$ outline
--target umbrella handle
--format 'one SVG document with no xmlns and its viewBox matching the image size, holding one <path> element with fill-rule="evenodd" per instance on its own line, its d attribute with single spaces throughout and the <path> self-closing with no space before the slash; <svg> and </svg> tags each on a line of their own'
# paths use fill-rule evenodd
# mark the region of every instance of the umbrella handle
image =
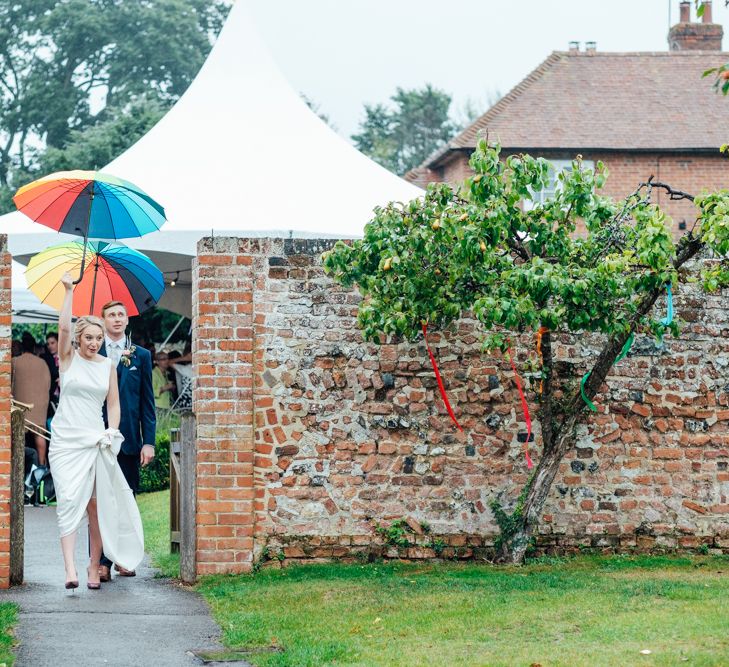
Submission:
<svg viewBox="0 0 729 667">
<path fill-rule="evenodd" d="M 89 196 L 90 203 L 89 204 L 89 209 L 86 228 L 84 235 L 84 247 L 80 271 L 78 280 L 73 281 L 73 285 L 79 284 L 83 278 L 85 266 L 85 261 L 91 216 L 94 194 L 94 189 L 93 191 L 94 184 L 92 180 L 91 185 L 91 190 Z"/>
<path fill-rule="evenodd" d="M 87 239 L 85 236 L 84 241 L 84 246 L 80 271 L 78 280 L 73 281 L 73 285 L 77 285 L 82 281 L 84 273 L 85 265 L 85 261 L 87 246 Z"/>
</svg>

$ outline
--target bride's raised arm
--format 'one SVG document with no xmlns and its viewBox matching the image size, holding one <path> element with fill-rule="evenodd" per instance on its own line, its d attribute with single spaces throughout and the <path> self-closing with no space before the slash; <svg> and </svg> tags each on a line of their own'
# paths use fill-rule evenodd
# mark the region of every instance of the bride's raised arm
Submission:
<svg viewBox="0 0 729 667">
<path fill-rule="evenodd" d="M 65 289 L 65 294 L 63 303 L 59 318 L 58 341 L 58 351 L 61 364 L 66 365 L 71 359 L 73 352 L 72 344 L 73 338 L 72 313 L 73 297 L 73 278 L 67 271 L 60 280 Z"/>
</svg>

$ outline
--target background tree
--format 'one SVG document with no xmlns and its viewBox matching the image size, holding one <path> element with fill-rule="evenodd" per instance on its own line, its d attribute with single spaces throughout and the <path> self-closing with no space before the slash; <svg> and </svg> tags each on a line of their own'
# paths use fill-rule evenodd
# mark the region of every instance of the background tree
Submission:
<svg viewBox="0 0 729 667">
<path fill-rule="evenodd" d="M 337 131 L 337 127 L 332 121 L 329 115 L 322 110 L 320 104 L 314 101 L 303 92 L 299 94 L 311 111 L 312 111 L 325 123 L 333 130 Z"/>
<path fill-rule="evenodd" d="M 392 107 L 381 105 L 365 105 L 365 119 L 360 125 L 359 132 L 351 136 L 357 148 L 383 166 L 400 175 L 417 166 L 455 134 L 457 127 L 449 118 L 451 99 L 449 95 L 427 84 L 424 88 L 408 90 L 399 88 L 391 98 Z"/>
<path fill-rule="evenodd" d="M 153 119 L 149 114 L 140 114 L 134 105 L 156 102 L 163 111 L 179 98 L 199 70 L 227 14 L 229 3 L 221 0 L 37 0 L 33 2 L 0 1 L 0 189 L 0 204 L 6 204 L 12 191 L 42 170 L 41 157 L 47 147 L 55 150 L 51 160 L 59 160 L 59 152 L 82 137 L 78 133 L 102 123 L 120 123 L 123 115 L 132 115 L 131 124 Z M 95 135 L 97 150 L 102 136 L 114 137 L 108 126 Z M 93 168 L 92 163 L 74 163 L 74 168 Z"/>
<path fill-rule="evenodd" d="M 165 105 L 157 99 L 139 98 L 128 105 L 123 111 L 118 109 L 107 111 L 104 119 L 82 130 L 71 130 L 63 148 L 49 147 L 38 158 L 36 171 L 44 174 L 59 171 L 79 168 L 98 169 L 107 164 L 146 134 L 162 117 L 167 110 Z"/>
<path fill-rule="evenodd" d="M 444 329 L 468 311 L 483 325 L 486 347 L 507 353 L 512 338 L 528 332 L 541 332 L 541 374 L 530 390 L 539 405 L 543 455 L 511 514 L 496 504 L 491 505 L 501 529 L 500 557 L 518 563 L 524 556 L 562 459 L 576 443 L 576 426 L 588 417 L 591 402 L 616 361 L 623 356 L 637 332 L 661 337 L 668 329 L 678 335 L 677 323 L 665 324 L 651 313 L 654 303 L 684 276 L 679 269 L 706 247 L 724 258 L 703 273 L 704 285 L 711 290 L 729 284 L 729 191 L 695 198 L 700 213 L 695 228 L 675 244 L 663 212 L 651 202 L 651 190 L 668 185 L 648 182 L 622 203 L 594 193 L 605 184 L 606 170 L 599 162 L 594 172 L 583 168 L 579 160 L 559 176 L 560 186 L 552 199 L 525 211 L 522 203 L 548 184 L 549 163 L 523 154 L 501 160 L 499 147 L 491 147 L 481 140 L 470 161 L 474 174 L 457 194 L 446 184 L 432 184 L 424 197 L 406 204 L 392 203 L 377 209 L 362 238 L 349 245 L 340 242 L 324 258 L 324 267 L 340 284 L 357 285 L 364 298 L 357 318 L 366 338 L 379 343 L 383 336 L 400 335 L 416 341 L 423 326 Z M 552 345 L 554 335 L 602 335 L 602 346 L 584 381 L 554 363 Z M 578 221 L 584 224 L 587 235 L 575 235 Z M 694 199 L 689 194 L 671 191 L 671 197 Z"/>
<path fill-rule="evenodd" d="M 498 89 L 494 88 L 488 90 L 483 96 L 466 98 L 453 115 L 455 125 L 458 132 L 462 131 L 473 123 L 504 96 Z"/>
</svg>

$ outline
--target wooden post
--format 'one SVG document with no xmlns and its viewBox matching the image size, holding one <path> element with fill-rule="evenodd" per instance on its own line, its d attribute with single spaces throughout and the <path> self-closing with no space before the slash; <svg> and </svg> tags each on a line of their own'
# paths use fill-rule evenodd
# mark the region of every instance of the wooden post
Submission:
<svg viewBox="0 0 729 667">
<path fill-rule="evenodd" d="M 184 583 L 194 583 L 196 579 L 196 466 L 197 452 L 195 415 L 191 412 L 184 412 L 181 417 L 180 440 L 180 473 L 179 496 L 180 518 L 180 577 Z"/>
<path fill-rule="evenodd" d="M 180 453 L 181 449 L 180 436 L 180 429 L 174 428 L 170 430 L 169 467 L 170 501 L 170 553 L 178 553 L 180 550 L 180 486 Z"/>
<path fill-rule="evenodd" d="M 12 407 L 11 412 L 11 436 L 12 440 L 11 463 L 10 516 L 10 586 L 23 584 L 24 574 L 24 481 L 25 459 L 25 409 L 20 407 Z"/>
</svg>

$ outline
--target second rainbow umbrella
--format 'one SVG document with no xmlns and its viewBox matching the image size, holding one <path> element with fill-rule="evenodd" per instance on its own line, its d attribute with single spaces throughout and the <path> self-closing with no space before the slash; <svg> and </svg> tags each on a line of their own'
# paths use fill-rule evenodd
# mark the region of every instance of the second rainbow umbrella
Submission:
<svg viewBox="0 0 729 667">
<path fill-rule="evenodd" d="M 48 248 L 33 257 L 29 263 L 25 273 L 28 286 L 41 301 L 60 311 L 63 301 L 64 289 L 60 281 L 63 274 L 67 271 L 73 275 L 78 273 L 82 266 L 84 253 L 86 249 L 86 264 L 79 282 L 74 289 L 73 316 L 100 315 L 102 305 L 112 300 L 123 302 L 129 316 L 137 315 L 154 306 L 164 293 L 164 281 L 162 273 L 150 259 L 141 253 L 128 247 L 100 241 L 93 241 L 86 243 L 73 241 Z"/>
</svg>

